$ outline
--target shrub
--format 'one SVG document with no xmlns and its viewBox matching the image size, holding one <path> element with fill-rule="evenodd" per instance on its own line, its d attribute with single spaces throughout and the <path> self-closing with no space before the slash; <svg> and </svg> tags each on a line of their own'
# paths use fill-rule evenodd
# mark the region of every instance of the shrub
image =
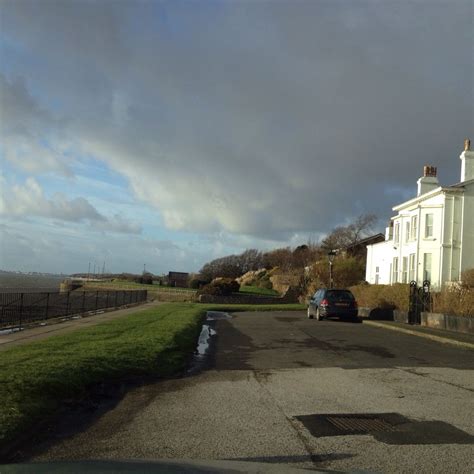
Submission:
<svg viewBox="0 0 474 474">
<path fill-rule="evenodd" d="M 201 288 L 198 294 L 206 294 L 222 296 L 226 296 L 239 291 L 240 287 L 239 283 L 237 281 L 230 279 L 225 278 L 217 280 L 210 283 Z"/>
<path fill-rule="evenodd" d="M 350 286 L 359 284 L 364 279 L 365 273 L 365 263 L 361 260 L 355 257 L 341 257 L 336 259 L 332 267 L 333 287 L 346 288 Z M 317 262 L 312 265 L 308 275 L 309 279 L 307 286 L 310 290 L 329 286 L 329 263 L 326 258 Z"/>
<path fill-rule="evenodd" d="M 444 287 L 441 292 L 435 293 L 432 294 L 433 304 L 432 311 L 434 312 L 462 316 L 469 316 L 474 317 L 474 287 L 470 288 L 458 286 Z"/>
<path fill-rule="evenodd" d="M 474 268 L 466 270 L 462 273 L 461 281 L 462 279 L 462 286 L 466 288 L 469 288 L 474 289 Z"/>
<path fill-rule="evenodd" d="M 192 278 L 189 282 L 189 287 L 193 289 L 199 289 L 208 284 L 210 282 L 206 280 L 198 278 Z"/>
<path fill-rule="evenodd" d="M 354 295 L 360 307 L 381 308 L 386 308 L 397 309 L 407 311 L 409 304 L 409 294 L 410 290 L 408 284 L 402 284 L 398 283 L 393 285 L 372 285 L 362 284 L 350 287 L 350 289 Z"/>
</svg>

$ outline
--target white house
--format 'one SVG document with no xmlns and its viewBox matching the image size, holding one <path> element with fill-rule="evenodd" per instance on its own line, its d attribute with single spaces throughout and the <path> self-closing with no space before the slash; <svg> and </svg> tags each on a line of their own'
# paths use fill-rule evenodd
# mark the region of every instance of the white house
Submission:
<svg viewBox="0 0 474 474">
<path fill-rule="evenodd" d="M 408 283 L 415 280 L 419 285 L 425 280 L 429 280 L 433 288 L 438 288 L 445 283 L 459 281 L 464 270 L 474 268 L 474 151 L 470 151 L 470 140 L 466 140 L 464 150 L 460 156 L 461 162 L 461 178 L 458 184 L 445 187 L 439 185 L 436 167 L 424 166 L 424 176 L 417 180 L 418 188 L 417 196 L 392 208 L 397 214 L 391 220 L 386 230 L 385 241 L 367 246 L 366 280 L 372 284 Z"/>
</svg>

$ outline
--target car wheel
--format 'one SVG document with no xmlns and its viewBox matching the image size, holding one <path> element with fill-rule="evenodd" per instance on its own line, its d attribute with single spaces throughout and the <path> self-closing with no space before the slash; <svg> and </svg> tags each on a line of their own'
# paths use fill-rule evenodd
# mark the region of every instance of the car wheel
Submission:
<svg viewBox="0 0 474 474">
<path fill-rule="evenodd" d="M 319 306 L 316 311 L 316 315 L 315 319 L 318 321 L 320 321 L 322 318 L 320 314 Z"/>
<path fill-rule="evenodd" d="M 310 311 L 310 309 L 308 306 L 307 315 L 308 319 L 313 319 L 313 316 Z"/>
</svg>

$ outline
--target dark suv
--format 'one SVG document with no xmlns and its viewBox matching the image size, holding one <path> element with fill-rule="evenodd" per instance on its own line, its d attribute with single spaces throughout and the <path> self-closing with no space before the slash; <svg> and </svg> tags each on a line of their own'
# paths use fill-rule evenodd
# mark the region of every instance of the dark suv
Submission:
<svg viewBox="0 0 474 474">
<path fill-rule="evenodd" d="M 323 288 L 318 290 L 313 296 L 309 303 L 307 314 L 311 320 L 314 316 L 317 321 L 327 317 L 345 317 L 355 319 L 358 315 L 358 308 L 357 303 L 352 293 L 346 289 L 327 289 Z"/>
</svg>

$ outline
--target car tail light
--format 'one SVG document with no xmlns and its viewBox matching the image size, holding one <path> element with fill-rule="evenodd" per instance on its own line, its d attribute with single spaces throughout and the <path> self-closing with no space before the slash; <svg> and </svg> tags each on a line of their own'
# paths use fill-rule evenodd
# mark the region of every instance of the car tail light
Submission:
<svg viewBox="0 0 474 474">
<path fill-rule="evenodd" d="M 357 301 L 354 300 L 352 303 L 352 307 L 355 309 L 359 308 L 358 307 L 358 305 Z"/>
<path fill-rule="evenodd" d="M 329 306 L 329 301 L 327 299 L 323 299 L 320 304 L 320 306 Z"/>
</svg>

